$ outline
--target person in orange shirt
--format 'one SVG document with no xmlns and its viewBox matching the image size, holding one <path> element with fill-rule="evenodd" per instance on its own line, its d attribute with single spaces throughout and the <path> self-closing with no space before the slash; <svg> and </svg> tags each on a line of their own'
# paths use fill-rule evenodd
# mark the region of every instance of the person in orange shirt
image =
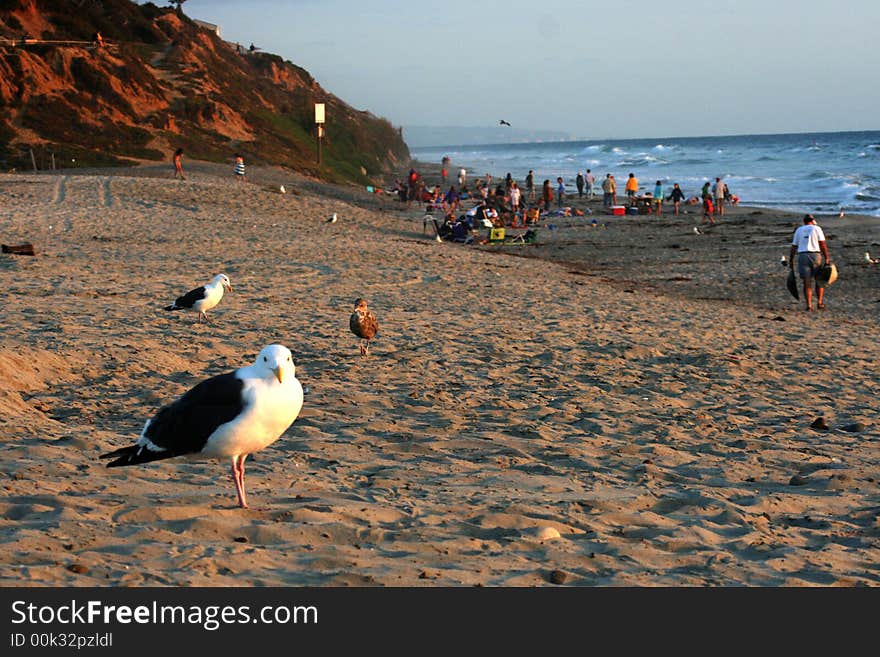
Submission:
<svg viewBox="0 0 880 657">
<path fill-rule="evenodd" d="M 636 196 L 639 188 L 638 181 L 635 177 L 633 173 L 630 173 L 625 187 L 626 195 L 630 201 L 630 205 L 633 206 L 636 204 Z"/>
</svg>

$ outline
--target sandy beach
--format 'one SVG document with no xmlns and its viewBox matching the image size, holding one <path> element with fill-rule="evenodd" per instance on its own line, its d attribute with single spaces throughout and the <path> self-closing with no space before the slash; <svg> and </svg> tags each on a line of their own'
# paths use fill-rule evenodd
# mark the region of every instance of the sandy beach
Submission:
<svg viewBox="0 0 880 657">
<path fill-rule="evenodd" d="M 601 200 L 573 202 L 586 216 L 541 220 L 538 244 L 485 246 L 438 243 L 423 232 L 423 209 L 357 188 L 327 186 L 278 169 L 248 167 L 249 184 L 236 184 L 229 166 L 186 162 L 187 181 L 172 181 L 170 165 L 78 173 L 0 175 L 0 242 L 35 244 L 37 257 L 0 254 L 0 430 L 5 456 L 0 467 L 0 584 L 7 586 L 875 586 L 880 584 L 880 266 L 865 263 L 864 251 L 880 256 L 880 218 L 818 216 L 841 277 L 828 291 L 826 312 L 805 313 L 784 287 L 787 268 L 780 266 L 800 216 L 740 206 L 700 236 L 692 232 L 701 215 L 613 217 L 601 213 Z M 202 379 L 246 365 L 272 341 L 290 347 L 306 394 L 302 414 L 280 440 L 248 461 L 249 511 L 237 508 L 228 462 L 168 460 L 141 467 L 108 470 L 97 455 L 131 443 L 148 417 Z M 163 306 L 222 271 L 235 287 L 211 313 L 213 325 L 196 324 L 195 314 L 163 312 Z M 362 358 L 347 321 L 356 297 L 367 298 L 381 325 L 368 357 Z M 822 416 L 828 430 L 810 428 Z"/>
</svg>

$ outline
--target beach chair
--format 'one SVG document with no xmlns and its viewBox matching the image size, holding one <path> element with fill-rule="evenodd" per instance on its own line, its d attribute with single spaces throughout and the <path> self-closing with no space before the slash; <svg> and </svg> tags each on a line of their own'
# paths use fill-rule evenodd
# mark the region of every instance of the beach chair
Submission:
<svg viewBox="0 0 880 657">
<path fill-rule="evenodd" d="M 537 242 L 537 230 L 530 227 L 529 229 L 510 238 L 508 243 L 513 244 L 529 244 Z"/>
</svg>

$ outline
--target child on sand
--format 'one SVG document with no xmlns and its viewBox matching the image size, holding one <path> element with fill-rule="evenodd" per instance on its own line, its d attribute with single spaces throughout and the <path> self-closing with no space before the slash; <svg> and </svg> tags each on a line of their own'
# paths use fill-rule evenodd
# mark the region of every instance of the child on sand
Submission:
<svg viewBox="0 0 880 657">
<path fill-rule="evenodd" d="M 234 175 L 242 182 L 246 182 L 245 168 L 244 159 L 240 154 L 236 153 L 235 157 L 235 161 L 233 171 Z"/>
<path fill-rule="evenodd" d="M 664 198 L 664 192 L 661 180 L 657 180 L 655 185 L 652 200 L 653 209 L 657 217 L 662 215 L 662 206 Z"/>
<path fill-rule="evenodd" d="M 183 149 L 179 147 L 175 152 L 173 157 L 173 161 L 175 170 L 175 179 L 179 178 L 184 181 L 185 179 L 182 168 L 182 159 Z"/>
<path fill-rule="evenodd" d="M 701 222 L 701 224 L 709 223 L 712 225 L 715 225 L 714 214 L 714 205 L 711 197 L 705 197 L 703 200 L 703 216 Z"/>
</svg>

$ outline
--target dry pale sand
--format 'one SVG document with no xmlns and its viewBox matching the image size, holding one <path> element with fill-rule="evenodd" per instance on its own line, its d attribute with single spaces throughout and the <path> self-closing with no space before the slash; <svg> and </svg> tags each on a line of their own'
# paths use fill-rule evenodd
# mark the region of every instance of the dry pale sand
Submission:
<svg viewBox="0 0 880 657">
<path fill-rule="evenodd" d="M 249 170 L 250 185 L 235 185 L 228 167 L 187 165 L 188 181 L 174 182 L 167 167 L 73 175 L 0 175 L 0 242 L 34 242 L 38 257 L 0 255 L 0 426 L 4 455 L 0 469 L 0 582 L 4 585 L 456 586 L 631 585 L 850 586 L 880 583 L 880 348 L 877 341 L 880 268 L 858 262 L 866 248 L 880 253 L 877 219 L 823 220 L 842 278 L 830 288 L 826 312 L 805 314 L 784 289 L 785 270 L 778 264 L 798 217 L 740 208 L 712 233 L 696 237 L 693 217 L 612 219 L 597 213 L 600 227 L 588 228 L 586 219 L 544 222 L 539 246 L 475 247 L 435 242 L 422 235 L 421 211 L 359 190 L 322 186 L 276 170 Z M 97 454 L 130 443 L 151 413 L 205 377 L 249 363 L 262 346 L 278 341 L 292 348 L 306 396 L 302 415 L 281 439 L 250 462 L 247 483 L 252 510 L 238 510 L 227 462 L 170 460 L 138 468 L 106 469 Z M 212 313 L 214 326 L 196 325 L 194 315 L 162 312 L 162 306 L 221 271 L 229 275 L 235 288 Z M 347 319 L 355 297 L 365 296 L 379 316 L 380 331 L 368 358 L 361 358 Z M 827 419 L 828 432 L 809 428 L 818 415 Z"/>
</svg>

